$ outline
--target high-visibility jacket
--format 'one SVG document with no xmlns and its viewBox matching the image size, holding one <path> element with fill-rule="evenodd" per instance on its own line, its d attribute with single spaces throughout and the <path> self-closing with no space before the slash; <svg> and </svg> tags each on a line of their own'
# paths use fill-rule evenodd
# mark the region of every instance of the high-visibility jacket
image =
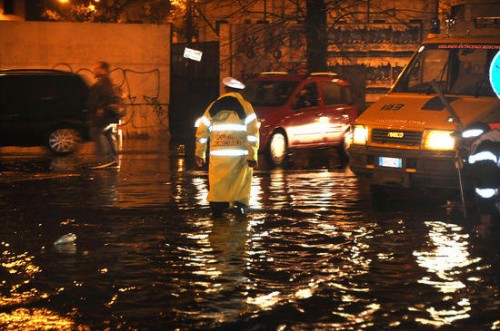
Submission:
<svg viewBox="0 0 500 331">
<path fill-rule="evenodd" d="M 223 95 L 209 105 L 199 123 L 196 134 L 196 156 L 205 159 L 207 150 L 207 144 L 210 144 L 209 179 L 209 186 L 208 202 L 238 202 L 249 205 L 253 169 L 248 166 L 248 161 L 258 161 L 259 136 L 258 120 L 252 106 L 239 93 L 231 92 Z"/>
<path fill-rule="evenodd" d="M 494 129 L 484 134 L 474 142 L 471 148 L 471 153 L 468 158 L 468 162 L 472 168 L 475 180 L 475 193 L 482 199 L 482 203 L 489 201 L 489 206 L 480 206 L 483 212 L 489 213 L 495 210 L 495 206 L 500 199 L 500 129 Z"/>
</svg>

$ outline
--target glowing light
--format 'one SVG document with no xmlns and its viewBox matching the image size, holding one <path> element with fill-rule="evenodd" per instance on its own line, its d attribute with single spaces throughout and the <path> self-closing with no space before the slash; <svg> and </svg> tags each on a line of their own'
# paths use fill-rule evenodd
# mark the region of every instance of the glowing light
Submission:
<svg viewBox="0 0 500 331">
<path fill-rule="evenodd" d="M 247 125 L 251 123 L 252 122 L 257 119 L 257 118 L 256 114 L 252 114 L 248 116 L 247 116 L 245 120 L 245 124 Z"/>
<path fill-rule="evenodd" d="M 9 330 L 73 330 L 77 328 L 71 319 L 59 316 L 57 313 L 46 309 L 29 309 L 22 308 L 6 313 L 0 313 L 0 325 L 8 325 Z M 90 328 L 85 326 L 79 326 L 77 330 L 90 330 Z"/>
<path fill-rule="evenodd" d="M 323 134 L 339 132 L 343 129 L 337 125 L 330 123 L 330 118 L 326 116 L 322 116 L 318 118 L 317 122 L 305 125 L 297 126 L 289 129 L 291 135 L 303 135 L 305 136 L 310 135 Z"/>
<path fill-rule="evenodd" d="M 263 193 L 261 185 L 262 178 L 260 177 L 254 176 L 252 180 L 252 183 L 250 196 L 250 200 L 249 202 L 251 207 L 256 208 L 262 208 L 262 205 L 260 201 Z"/>
<path fill-rule="evenodd" d="M 355 144 L 361 145 L 365 145 L 367 141 L 368 135 L 368 129 L 363 126 L 359 125 L 355 125 L 357 126 L 354 126 L 353 134 L 352 135 L 353 139 L 352 143 Z"/>
<path fill-rule="evenodd" d="M 210 131 L 215 131 L 213 132 L 220 131 L 233 131 L 242 132 L 246 131 L 246 125 L 236 124 L 218 124 L 210 127 Z"/>
<path fill-rule="evenodd" d="M 223 149 L 221 150 L 215 150 L 210 152 L 210 155 L 217 156 L 241 156 L 248 155 L 248 150 L 238 149 Z"/>
<path fill-rule="evenodd" d="M 489 199 L 498 194 L 498 190 L 494 188 L 476 188 L 475 190 L 477 195 L 478 194 L 481 197 L 485 199 Z"/>
<path fill-rule="evenodd" d="M 192 180 L 193 184 L 197 191 L 197 193 L 195 196 L 196 199 L 199 205 L 206 205 L 209 203 L 205 200 L 208 194 L 208 187 L 206 181 L 203 179 L 198 177 L 194 177 Z"/>
<path fill-rule="evenodd" d="M 275 305 L 275 304 L 279 302 L 280 298 L 279 296 L 280 292 L 276 291 L 265 295 L 258 296 L 254 298 L 249 297 L 246 301 L 249 304 L 256 305 L 260 307 L 262 309 L 268 309 Z"/>
<path fill-rule="evenodd" d="M 88 6 L 88 9 L 91 11 L 95 11 L 96 9 L 95 5 L 91 4 Z"/>
<path fill-rule="evenodd" d="M 203 116 L 199 118 L 198 118 L 195 123 L 194 125 L 196 128 L 200 126 L 202 123 L 206 126 L 209 127 L 211 124 L 211 122 L 207 117 Z"/>
<path fill-rule="evenodd" d="M 452 136 L 453 131 L 429 130 L 424 133 L 424 148 L 431 150 L 453 150 L 455 146 L 455 140 Z"/>
<path fill-rule="evenodd" d="M 497 159 L 496 155 L 489 151 L 484 151 L 476 154 L 470 155 L 468 160 L 470 164 L 473 164 L 477 162 L 487 161 L 491 161 L 495 163 L 497 163 Z"/>
<path fill-rule="evenodd" d="M 248 141 L 252 143 L 254 143 L 258 141 L 258 137 L 252 135 L 248 135 L 247 138 Z"/>
<path fill-rule="evenodd" d="M 489 77 L 491 85 L 497 96 L 500 98 L 500 51 L 498 51 L 491 63 L 489 73 Z"/>
<path fill-rule="evenodd" d="M 417 282 L 434 287 L 443 293 L 468 293 L 466 289 L 466 285 L 460 280 L 461 276 L 459 269 L 463 269 L 472 264 L 479 262 L 480 258 L 471 258 L 468 251 L 468 241 L 469 235 L 461 233 L 462 228 L 459 226 L 436 221 L 430 221 L 425 223 L 429 230 L 429 234 L 430 244 L 435 247 L 429 251 L 416 251 L 412 254 L 416 256 L 418 265 L 428 270 L 429 275 L 423 277 Z M 445 325 L 449 325 L 457 320 L 464 319 L 469 317 L 468 313 L 471 309 L 469 299 L 465 298 L 457 298 L 457 302 L 447 304 L 448 308 L 442 308 L 438 309 L 431 306 L 424 310 L 429 314 L 429 318 L 417 318 L 416 321 L 422 324 L 431 325 L 438 327 Z M 410 310 L 417 311 L 421 311 L 423 307 L 411 307 Z M 442 300 L 451 301 L 455 296 L 447 296 Z"/>
<path fill-rule="evenodd" d="M 462 137 L 465 138 L 471 138 L 481 136 L 479 135 L 483 134 L 484 130 L 480 129 L 470 129 L 468 130 L 467 130 L 462 133 Z"/>
</svg>

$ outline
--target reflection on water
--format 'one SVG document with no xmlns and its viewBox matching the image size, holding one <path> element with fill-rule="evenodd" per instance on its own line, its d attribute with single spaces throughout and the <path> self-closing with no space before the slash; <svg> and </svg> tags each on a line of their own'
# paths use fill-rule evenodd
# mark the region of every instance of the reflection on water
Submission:
<svg viewBox="0 0 500 331">
<path fill-rule="evenodd" d="M 75 330 L 91 330 L 91 329 L 83 325 L 77 327 L 73 321 L 69 318 L 60 316 L 53 312 L 46 309 L 28 309 L 20 308 L 8 313 L 0 313 L 0 328 L 7 331 L 26 330 L 68 330 L 66 331 Z"/>
<path fill-rule="evenodd" d="M 1 242 L 0 246 L 2 250 L 0 274 L 2 278 L 0 289 L 0 329 L 5 330 L 74 330 L 76 326 L 73 320 L 67 317 L 61 316 L 55 312 L 45 308 L 19 308 L 25 306 L 30 306 L 38 301 L 50 299 L 51 294 L 42 292 L 30 284 L 41 271 L 40 267 L 33 263 L 34 257 L 25 252 L 19 253 L 15 253 L 7 242 Z M 91 330 L 82 325 L 77 328 L 83 330 Z"/>
<path fill-rule="evenodd" d="M 16 253 L 10 248 L 10 244 L 6 242 L 1 242 L 0 246 L 2 250 L 2 257 L 0 261 L 1 263 L 2 287 L 5 287 L 6 291 L 9 295 L 0 297 L 0 306 L 10 306 L 17 305 L 28 302 L 34 298 L 47 296 L 45 293 L 41 293 L 36 289 L 27 287 L 36 274 L 40 272 L 40 268 L 32 263 L 33 257 L 26 252 Z"/>
<path fill-rule="evenodd" d="M 425 251 L 416 251 L 412 254 L 417 257 L 417 263 L 422 267 L 428 270 L 428 275 L 425 276 L 418 282 L 434 287 L 440 292 L 447 295 L 443 296 L 443 301 L 439 307 L 427 307 L 426 310 L 429 314 L 429 318 L 419 318 L 418 321 L 424 324 L 431 324 L 437 326 L 448 325 L 457 320 L 470 317 L 471 306 L 466 285 L 464 282 L 472 264 L 480 262 L 481 258 L 471 258 L 469 251 L 469 235 L 463 232 L 462 227 L 437 221 L 424 222 L 429 231 L 429 240 Z M 472 278 L 472 282 L 481 280 Z"/>
<path fill-rule="evenodd" d="M 465 226 L 432 211 L 420 210 L 381 212 L 373 210 L 368 192 L 349 170 L 257 170 L 252 185 L 251 207 L 255 210 L 245 218 L 230 215 L 218 220 L 211 219 L 206 200 L 208 189 L 206 172 L 194 170 L 181 158 L 147 152 L 124 154 L 121 168 L 95 171 L 69 169 L 66 178 L 48 172 L 37 181 L 13 180 L 0 185 L 0 243 L 0 329 L 25 330 L 203 329 L 338 330 L 422 330 L 442 327 L 460 330 L 499 329 L 499 249 L 492 243 L 478 243 Z M 71 232 L 79 237 L 71 253 L 58 250 L 52 244 L 59 236 Z"/>
</svg>

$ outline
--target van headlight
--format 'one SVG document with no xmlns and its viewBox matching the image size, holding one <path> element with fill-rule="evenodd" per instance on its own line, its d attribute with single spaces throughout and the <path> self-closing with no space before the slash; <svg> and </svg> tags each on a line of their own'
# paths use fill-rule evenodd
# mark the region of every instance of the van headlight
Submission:
<svg viewBox="0 0 500 331">
<path fill-rule="evenodd" d="M 424 131 L 423 140 L 423 148 L 430 150 L 453 150 L 455 147 L 455 139 L 452 135 L 454 131 L 434 130 L 428 130 Z"/>
<path fill-rule="evenodd" d="M 352 138 L 352 142 L 353 144 L 362 145 L 366 145 L 368 136 L 368 130 L 365 126 L 361 125 L 354 125 L 353 129 Z"/>
</svg>

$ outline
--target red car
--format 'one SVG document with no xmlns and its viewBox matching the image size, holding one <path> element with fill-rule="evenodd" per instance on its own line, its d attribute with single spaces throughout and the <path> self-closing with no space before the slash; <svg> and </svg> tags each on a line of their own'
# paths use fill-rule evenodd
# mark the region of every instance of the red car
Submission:
<svg viewBox="0 0 500 331">
<path fill-rule="evenodd" d="M 260 131 L 260 142 L 261 150 L 267 153 L 271 162 L 275 165 L 283 164 L 291 150 L 303 148 L 337 147 L 342 157 L 346 156 L 346 145 L 350 139 L 345 137 L 350 134 L 350 125 L 354 122 L 358 115 L 351 92 L 350 83 L 333 73 L 313 73 L 307 76 L 293 76 L 286 73 L 276 72 L 263 73 L 257 78 L 247 82 L 244 96 L 253 106 L 261 124 Z"/>
</svg>

